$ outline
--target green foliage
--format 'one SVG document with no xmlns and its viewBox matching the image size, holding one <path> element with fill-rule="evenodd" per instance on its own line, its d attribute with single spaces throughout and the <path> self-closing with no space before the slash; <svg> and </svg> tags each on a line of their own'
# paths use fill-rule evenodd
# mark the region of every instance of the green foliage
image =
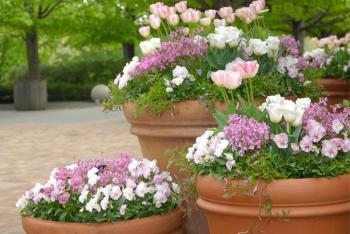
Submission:
<svg viewBox="0 0 350 234">
<path fill-rule="evenodd" d="M 47 202 L 43 199 L 37 204 L 30 202 L 21 212 L 23 216 L 29 216 L 45 220 L 65 222 L 86 223 L 114 222 L 147 217 L 164 214 L 168 213 L 175 209 L 177 205 L 176 200 L 170 200 L 159 208 L 155 207 L 153 204 L 153 197 L 150 193 L 145 195 L 144 199 L 138 199 L 131 201 L 129 201 L 124 198 L 119 199 L 115 201 L 111 201 L 110 208 L 105 211 L 99 212 L 95 210 L 93 212 L 81 211 L 82 205 L 79 201 L 79 197 L 76 193 L 70 192 L 70 199 L 66 205 L 62 205 L 56 202 Z M 120 207 L 124 204 L 128 206 L 124 215 L 120 215 Z M 141 202 L 149 202 L 150 205 L 145 209 L 145 205 Z M 89 194 L 88 201 L 92 197 Z"/>
<path fill-rule="evenodd" d="M 330 63 L 325 66 L 323 70 L 324 70 L 324 77 L 331 78 L 350 79 L 350 68 L 348 67 L 350 59 L 350 55 L 348 51 L 347 53 L 346 47 L 342 49 L 340 49 L 334 53 L 333 57 Z"/>
</svg>

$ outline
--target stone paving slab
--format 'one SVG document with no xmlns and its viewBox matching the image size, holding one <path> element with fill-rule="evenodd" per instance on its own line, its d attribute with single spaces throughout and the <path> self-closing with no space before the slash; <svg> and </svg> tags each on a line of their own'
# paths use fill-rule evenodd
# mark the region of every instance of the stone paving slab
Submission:
<svg viewBox="0 0 350 234">
<path fill-rule="evenodd" d="M 11 110 L 0 111 L 0 216 L 0 233 L 5 234 L 23 234 L 19 213 L 15 206 L 18 197 L 26 190 L 31 188 L 35 182 L 40 182 L 44 183 L 48 178 L 50 171 L 55 167 L 67 165 L 78 159 L 86 159 L 98 157 L 112 157 L 121 151 L 127 151 L 136 156 L 141 156 L 137 138 L 129 133 L 129 126 L 121 113 L 116 113 L 106 114 L 101 112 L 101 108 L 94 105 L 81 108 L 56 109 L 32 113 L 26 112 L 15 112 Z M 7 118 L 12 115 L 11 119 Z M 82 116 L 86 118 L 78 118 Z"/>
</svg>

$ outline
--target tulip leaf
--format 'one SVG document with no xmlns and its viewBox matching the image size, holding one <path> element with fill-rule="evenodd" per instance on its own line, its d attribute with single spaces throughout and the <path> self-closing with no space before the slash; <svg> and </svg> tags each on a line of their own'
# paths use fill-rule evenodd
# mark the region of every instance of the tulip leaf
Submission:
<svg viewBox="0 0 350 234">
<path fill-rule="evenodd" d="M 302 129 L 302 126 L 297 127 L 295 130 L 294 130 L 292 134 L 292 139 L 293 137 L 294 142 L 298 142 Z"/>
<path fill-rule="evenodd" d="M 221 131 L 223 130 L 225 125 L 227 125 L 228 117 L 230 115 L 224 114 L 226 113 L 221 112 L 218 110 L 216 110 L 214 115 L 214 119 L 215 117 L 217 124 L 218 122 L 218 130 Z"/>
</svg>

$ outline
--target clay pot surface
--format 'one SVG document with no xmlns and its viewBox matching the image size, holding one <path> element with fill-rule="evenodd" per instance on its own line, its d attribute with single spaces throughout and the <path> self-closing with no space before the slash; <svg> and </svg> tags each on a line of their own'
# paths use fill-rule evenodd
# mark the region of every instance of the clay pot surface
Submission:
<svg viewBox="0 0 350 234">
<path fill-rule="evenodd" d="M 205 211 L 208 220 L 210 233 L 215 234 L 258 233 L 279 234 L 309 234 L 313 233 L 322 234 L 350 234 L 350 174 L 341 176 L 329 178 L 318 178 L 274 180 L 270 182 L 259 181 L 255 195 L 250 195 L 244 194 L 244 189 L 237 189 L 237 185 L 246 186 L 243 180 L 229 180 L 228 184 L 209 176 L 199 176 L 196 183 L 197 191 L 199 195 L 197 202 L 198 206 Z M 268 194 L 271 200 L 272 206 L 271 213 L 267 215 L 260 204 L 265 204 L 267 197 L 263 194 Z M 229 198 L 223 196 L 228 192 L 224 192 L 225 188 L 236 194 Z M 258 220 L 259 213 L 261 220 Z"/>
<path fill-rule="evenodd" d="M 175 102 L 173 112 L 163 112 L 160 116 L 147 112 L 143 113 L 135 118 L 135 111 L 136 107 L 134 103 L 124 103 L 123 108 L 124 114 L 131 125 L 130 132 L 138 137 L 142 152 L 144 157 L 152 160 L 156 159 L 160 168 L 163 170 L 167 169 L 169 158 L 165 151 L 169 150 L 187 147 L 195 143 L 196 138 L 204 133 L 208 128 L 212 128 L 217 126 L 216 122 L 213 116 L 213 112 L 204 107 L 196 100 L 187 100 L 189 101 Z M 184 220 L 184 227 L 187 234 L 209 234 L 206 218 L 202 211 L 197 209 L 193 211 L 192 215 Z M 179 181 L 187 178 L 187 175 L 179 170 L 176 166 L 171 166 L 169 169 L 173 177 Z M 218 103 L 217 107 L 223 110 L 223 104 Z M 192 208 L 196 204 L 184 204 Z"/>
<path fill-rule="evenodd" d="M 173 112 L 166 111 L 158 115 L 147 112 L 142 113 L 135 118 L 135 111 L 136 107 L 134 103 L 124 103 L 123 108 L 124 114 L 128 121 L 131 125 L 130 132 L 138 137 L 142 152 L 144 157 L 150 159 L 156 159 L 161 169 L 165 170 L 167 167 L 169 158 L 166 154 L 167 149 L 174 149 L 192 145 L 197 137 L 201 135 L 209 128 L 216 127 L 217 125 L 212 112 L 204 107 L 196 100 L 187 100 L 189 101 L 175 102 Z M 171 172 L 176 175 L 179 172 L 175 169 L 171 167 Z"/>
<path fill-rule="evenodd" d="M 333 105 L 341 103 L 345 99 L 350 99 L 350 80 L 346 80 L 338 79 L 334 78 L 330 79 L 323 78 L 323 79 L 318 80 L 318 82 L 324 91 L 325 96 L 328 98 L 329 104 Z"/>
<path fill-rule="evenodd" d="M 176 210 L 168 214 L 138 219 L 127 221 L 123 221 L 112 223 L 86 224 L 78 223 L 57 222 L 42 220 L 30 217 L 23 217 L 22 221 L 23 227 L 27 234 L 147 234 L 184 234 L 181 227 L 183 214 L 179 207 Z"/>
</svg>

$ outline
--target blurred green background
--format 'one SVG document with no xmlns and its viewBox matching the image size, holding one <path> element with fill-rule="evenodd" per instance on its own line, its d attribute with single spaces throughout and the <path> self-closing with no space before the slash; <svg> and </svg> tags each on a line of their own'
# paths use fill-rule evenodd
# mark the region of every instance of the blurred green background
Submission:
<svg viewBox="0 0 350 234">
<path fill-rule="evenodd" d="M 0 103 L 13 102 L 13 81 L 21 79 L 46 79 L 48 84 L 48 96 L 50 101 L 69 100 L 89 100 L 91 88 L 100 83 L 106 84 L 120 72 L 125 62 L 139 52 L 137 46 L 140 39 L 137 30 L 144 21 L 149 5 L 157 1 L 128 0 L 0 0 Z M 307 50 L 313 46 L 310 42 L 309 37 L 323 37 L 333 34 L 339 37 L 350 31 L 350 0 L 266 0 L 266 4 L 270 11 L 264 15 L 266 25 L 276 34 L 293 34 Z M 197 8 L 203 10 L 231 5 L 234 9 L 241 6 L 248 6 L 251 0 L 222 0 L 218 1 L 208 0 L 192 0 L 188 2 L 189 7 Z M 170 6 L 179 1 L 162 1 Z M 31 68 L 28 73 L 28 63 Z"/>
</svg>

